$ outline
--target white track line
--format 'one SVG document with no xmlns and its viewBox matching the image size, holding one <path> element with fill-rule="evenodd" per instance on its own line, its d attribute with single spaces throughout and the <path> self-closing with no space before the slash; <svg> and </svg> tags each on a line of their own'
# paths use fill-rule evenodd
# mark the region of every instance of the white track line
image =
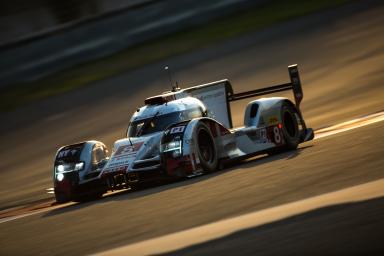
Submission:
<svg viewBox="0 0 384 256">
<path fill-rule="evenodd" d="M 384 111 L 382 111 L 377 113 L 358 118 L 332 126 L 320 129 L 315 132 L 315 139 L 318 139 L 336 134 L 342 132 L 357 128 L 378 122 L 384 121 Z M 7 217 L 0 219 L 0 224 L 3 223 L 25 217 L 40 213 L 46 212 L 51 210 L 68 206 L 70 204 L 65 204 L 38 210 L 30 212 L 25 214 L 9 217 Z M 47 193 L 53 193 L 53 188 L 46 188 Z M 119 191 L 108 193 L 108 195 L 111 194 L 118 193 Z"/>
<path fill-rule="evenodd" d="M 48 207 L 46 208 L 35 210 L 33 210 L 24 214 L 17 215 L 8 217 L 0 218 L 0 224 L 3 223 L 15 220 L 29 216 L 41 213 L 47 212 L 52 210 L 67 207 L 76 204 L 75 202 L 71 202 L 63 204 Z M 124 190 L 120 190 L 106 193 L 104 196 L 110 196 L 114 194 L 120 193 L 124 191 L 126 191 L 129 189 L 122 189 Z M 53 194 L 54 194 L 54 191 L 50 191 L 46 193 Z M 20 209 L 23 207 L 15 207 L 15 209 Z M 7 210 L 3 210 L 6 211 L 11 210 L 9 209 Z"/>
<path fill-rule="evenodd" d="M 46 191 L 46 193 L 50 194 L 54 194 L 54 188 L 47 188 Z"/>
<path fill-rule="evenodd" d="M 95 254 L 99 255 L 152 255 L 170 252 L 201 243 L 226 236 L 245 229 L 252 228 L 265 224 L 273 222 L 320 208 L 332 205 L 369 199 L 384 196 L 384 179 L 380 179 L 375 181 L 325 194 L 294 202 L 251 213 L 215 222 L 194 228 L 155 238 L 136 243 Z"/>
<path fill-rule="evenodd" d="M 315 131 L 315 139 L 318 139 L 329 136 L 339 133 L 354 129 L 364 126 L 382 121 L 384 121 L 384 111 L 382 111 L 377 113 L 358 118 L 325 128 L 319 129 Z"/>
<path fill-rule="evenodd" d="M 3 223 L 15 220 L 26 217 L 41 213 L 47 212 L 52 210 L 69 206 L 75 204 L 74 202 L 70 202 L 62 205 L 58 205 L 45 208 L 37 210 L 33 210 L 24 214 L 17 215 L 3 218 L 0 219 L 0 224 Z"/>
</svg>

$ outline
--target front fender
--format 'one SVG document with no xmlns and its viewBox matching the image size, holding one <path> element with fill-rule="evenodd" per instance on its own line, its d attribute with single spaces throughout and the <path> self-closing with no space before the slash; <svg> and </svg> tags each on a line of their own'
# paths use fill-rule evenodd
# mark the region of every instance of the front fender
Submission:
<svg viewBox="0 0 384 256">
<path fill-rule="evenodd" d="M 160 147 L 160 155 L 162 164 L 168 176 L 185 177 L 192 175 L 196 168 L 195 164 L 195 160 L 191 154 L 193 146 L 192 136 L 191 136 L 194 125 L 194 120 L 186 121 L 174 124 L 170 126 L 165 130 L 161 140 Z"/>
<path fill-rule="evenodd" d="M 169 127 L 164 133 L 161 143 L 161 156 L 162 162 L 168 175 L 186 177 L 200 174 L 202 170 L 196 149 L 197 149 L 196 140 L 196 129 L 199 123 L 203 122 L 208 126 L 215 141 L 217 152 L 219 158 L 228 158 L 228 152 L 233 152 L 235 145 L 234 140 L 234 135 L 222 125 L 213 119 L 206 117 L 202 117 L 175 124 Z M 172 142 L 180 142 L 180 156 L 174 151 L 165 145 L 172 145 Z"/>
</svg>

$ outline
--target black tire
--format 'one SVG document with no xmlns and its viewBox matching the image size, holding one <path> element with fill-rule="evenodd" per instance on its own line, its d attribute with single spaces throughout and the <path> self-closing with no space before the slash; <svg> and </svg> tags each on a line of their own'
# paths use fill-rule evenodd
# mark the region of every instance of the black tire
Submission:
<svg viewBox="0 0 384 256">
<path fill-rule="evenodd" d="M 59 204 L 68 202 L 72 200 L 72 199 L 68 194 L 64 193 L 60 193 L 56 192 L 55 195 L 56 202 L 59 203 Z"/>
<path fill-rule="evenodd" d="M 290 104 L 286 102 L 284 102 L 281 109 L 282 129 L 284 135 L 285 143 L 286 141 L 285 149 L 288 150 L 293 150 L 297 148 L 300 142 L 300 133 L 296 116 L 298 113 L 295 107 Z"/>
<path fill-rule="evenodd" d="M 281 111 L 282 128 L 284 139 L 286 144 L 282 147 L 278 147 L 268 150 L 268 154 L 270 155 L 274 155 L 290 150 L 294 150 L 297 148 L 300 141 L 300 133 L 297 121 L 295 114 L 297 111 L 295 107 L 292 104 L 285 102 L 282 104 Z"/>
<path fill-rule="evenodd" d="M 196 141 L 197 152 L 201 167 L 206 172 L 212 172 L 217 170 L 219 161 L 218 162 L 218 157 L 216 145 L 210 130 L 204 123 L 200 122 L 197 126 L 195 135 Z"/>
<path fill-rule="evenodd" d="M 131 191 L 138 191 L 143 189 L 143 183 L 139 182 L 135 182 L 137 183 L 130 183 L 129 186 Z"/>
</svg>

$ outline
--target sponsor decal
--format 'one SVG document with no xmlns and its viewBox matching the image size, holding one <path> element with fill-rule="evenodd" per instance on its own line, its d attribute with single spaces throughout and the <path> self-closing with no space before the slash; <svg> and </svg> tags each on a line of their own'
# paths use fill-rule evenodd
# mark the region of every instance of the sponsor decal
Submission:
<svg viewBox="0 0 384 256">
<path fill-rule="evenodd" d="M 267 132 L 266 128 L 260 128 L 247 133 L 247 134 L 251 139 L 252 140 L 258 143 L 268 143 L 269 141 L 267 137 Z"/>
<path fill-rule="evenodd" d="M 114 155 L 114 157 L 117 157 L 123 155 L 128 155 L 135 154 L 141 147 L 143 143 L 144 142 L 140 142 L 132 145 L 124 145 L 119 147 L 116 151 Z"/>
<path fill-rule="evenodd" d="M 278 124 L 278 120 L 277 116 L 271 116 L 273 117 L 269 117 L 268 122 L 269 125 L 274 125 Z"/>
<path fill-rule="evenodd" d="M 78 151 L 79 150 L 73 149 L 69 149 L 61 151 L 58 154 L 57 158 L 64 158 L 70 156 L 75 156 Z"/>
<path fill-rule="evenodd" d="M 121 172 L 125 172 L 127 168 L 127 166 L 121 166 L 114 168 L 112 167 L 107 169 L 103 171 L 103 174 L 112 173 Z M 110 165 L 113 166 L 115 165 Z"/>
<path fill-rule="evenodd" d="M 104 173 L 125 171 L 135 158 L 138 150 L 140 149 L 144 142 L 138 142 L 138 143 L 119 146 L 115 153 L 114 153 L 109 161 L 107 166 L 103 171 Z"/>
<path fill-rule="evenodd" d="M 227 108 L 227 101 L 226 96 L 225 83 L 219 83 L 217 84 L 203 87 L 190 91 L 190 95 L 202 101 L 205 105 L 209 111 L 208 116 L 220 122 L 226 127 L 230 126 L 228 109 Z"/>
<path fill-rule="evenodd" d="M 224 96 L 224 91 L 218 91 L 220 92 L 215 92 L 211 94 L 199 95 L 198 95 L 195 97 L 202 101 L 204 102 L 205 101 L 213 98 L 222 97 Z"/>
<path fill-rule="evenodd" d="M 185 126 L 179 126 L 171 128 L 170 133 L 171 134 L 180 133 L 184 132 Z"/>
</svg>

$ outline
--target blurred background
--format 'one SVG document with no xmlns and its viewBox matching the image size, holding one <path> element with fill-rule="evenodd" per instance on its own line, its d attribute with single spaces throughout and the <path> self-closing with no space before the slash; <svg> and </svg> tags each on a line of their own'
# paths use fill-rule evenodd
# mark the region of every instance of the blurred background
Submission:
<svg viewBox="0 0 384 256">
<path fill-rule="evenodd" d="M 132 46 L 179 31 L 187 29 L 244 9 L 264 3 L 264 0 L 253 0 L 229 1 L 215 0 L 204 3 L 188 0 L 181 1 L 171 0 L 137 0 L 129 1 L 115 0 L 111 1 L 103 0 L 69 1 L 47 0 L 38 0 L 26 1 L 19 0 L 15 1 L 1 1 L 0 54 L 1 59 L 0 66 L 1 87 L 14 83 L 30 81 L 71 66 L 110 55 Z"/>
<path fill-rule="evenodd" d="M 0 4 L 1 24 L 1 46 L 9 43 L 16 42 L 21 39 L 30 38 L 37 35 L 41 35 L 49 31 L 53 31 L 89 18 L 96 17 L 124 9 L 140 6 L 155 1 L 145 0 L 92 0 L 78 1 L 70 0 L 66 1 L 50 0 L 33 0 L 29 1 L 21 0 L 3 1 Z"/>
<path fill-rule="evenodd" d="M 111 0 L 62 1 L 56 0 L 34 0 L 28 1 L 17 0 L 13 1 L 0 1 L 0 109 L 8 110 L 32 101 L 71 90 L 134 68 L 185 52 L 199 48 L 280 22 L 345 3 L 348 0 L 326 1 L 310 1 L 294 0 L 289 2 L 278 0 L 213 0 L 205 3 L 189 0 L 180 1 L 172 0 Z"/>
</svg>

